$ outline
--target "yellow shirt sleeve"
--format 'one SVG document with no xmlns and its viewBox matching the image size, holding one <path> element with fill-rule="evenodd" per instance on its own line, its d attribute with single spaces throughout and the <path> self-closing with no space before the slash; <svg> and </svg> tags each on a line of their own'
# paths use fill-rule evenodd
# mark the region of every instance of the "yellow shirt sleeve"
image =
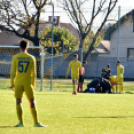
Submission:
<svg viewBox="0 0 134 134">
<path fill-rule="evenodd" d="M 16 66 L 15 57 L 13 56 L 12 62 L 10 75 L 11 81 L 11 87 L 12 87 L 16 86 L 14 84 L 15 72 L 16 68 L 15 64 Z"/>
<path fill-rule="evenodd" d="M 67 76 L 70 70 L 71 66 L 71 64 L 72 62 L 71 61 L 67 70 L 66 74 Z"/>
<path fill-rule="evenodd" d="M 36 61 L 34 57 L 33 59 L 32 72 L 32 86 L 35 87 L 36 86 L 35 82 L 36 84 L 35 80 L 36 82 Z"/>
</svg>

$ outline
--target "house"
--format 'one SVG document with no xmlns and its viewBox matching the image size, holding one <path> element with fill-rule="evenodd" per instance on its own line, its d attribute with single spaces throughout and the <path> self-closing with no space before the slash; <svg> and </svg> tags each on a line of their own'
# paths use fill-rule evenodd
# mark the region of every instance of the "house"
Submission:
<svg viewBox="0 0 134 134">
<path fill-rule="evenodd" d="M 78 41 L 79 37 L 78 30 L 70 23 L 64 23 L 60 22 L 60 16 L 55 16 L 54 19 L 54 25 L 59 27 L 63 28 L 63 27 L 69 30 L 76 38 Z M 53 25 L 52 24 L 52 16 L 49 16 L 48 19 L 48 21 L 46 21 L 43 23 L 44 22 L 40 23 L 39 27 L 40 31 L 42 31 L 44 27 L 49 26 Z"/>
<path fill-rule="evenodd" d="M 102 43 L 97 47 L 94 48 L 94 54 L 99 54 L 97 55 L 102 54 L 109 54 L 110 52 L 110 42 L 105 40 L 104 42 L 104 40 L 100 42 Z"/>
<path fill-rule="evenodd" d="M 20 38 L 19 37 L 14 34 L 16 33 L 8 32 L 0 32 L 0 45 L 4 46 L 2 45 L 7 46 L 18 46 L 19 45 L 19 41 L 22 39 Z"/>
<path fill-rule="evenodd" d="M 18 45 L 20 40 L 22 39 L 20 38 L 19 37 L 14 34 L 16 33 L 8 32 L 0 32 L 0 45 L 3 45 L 14 46 Z M 60 16 L 55 16 L 55 23 L 54 21 L 55 26 L 58 26 L 62 28 L 63 27 L 67 29 L 69 29 L 69 30 L 72 34 L 76 36 L 76 39 L 80 38 L 79 37 L 77 29 L 72 26 L 72 24 L 68 23 L 61 23 L 60 20 Z M 42 22 L 39 24 L 39 31 L 42 31 L 44 27 L 52 25 L 52 16 L 49 16 L 48 19 L 48 21 Z"/>
<path fill-rule="evenodd" d="M 110 64 L 111 71 L 111 75 L 116 75 L 117 72 L 116 67 L 117 56 L 118 56 L 120 61 L 121 61 L 125 68 L 125 72 L 124 77 L 127 78 L 134 78 L 134 10 L 132 10 L 132 11 L 125 15 L 120 19 L 120 28 L 119 26 L 120 31 L 119 42 L 119 46 L 117 45 L 118 37 L 118 23 L 117 23 L 113 25 L 106 31 L 103 43 L 105 42 L 105 44 L 106 44 L 107 41 L 107 45 L 104 45 L 101 42 L 101 44 L 97 49 L 96 47 L 95 52 L 99 52 L 96 54 L 90 55 L 88 58 L 87 62 L 90 63 L 86 66 L 88 66 L 86 76 L 89 77 L 99 77 L 101 73 L 102 68 L 103 68 L 108 64 Z M 109 53 L 106 53 L 105 48 L 105 47 L 108 48 Z"/>
</svg>

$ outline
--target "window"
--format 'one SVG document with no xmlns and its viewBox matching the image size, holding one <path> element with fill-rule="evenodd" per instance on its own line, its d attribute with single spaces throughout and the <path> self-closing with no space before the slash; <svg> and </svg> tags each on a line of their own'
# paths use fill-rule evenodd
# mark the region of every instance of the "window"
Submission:
<svg viewBox="0 0 134 134">
<path fill-rule="evenodd" d="M 134 59 L 134 48 L 128 48 L 127 53 L 128 59 L 131 59 L 129 60 Z"/>
</svg>

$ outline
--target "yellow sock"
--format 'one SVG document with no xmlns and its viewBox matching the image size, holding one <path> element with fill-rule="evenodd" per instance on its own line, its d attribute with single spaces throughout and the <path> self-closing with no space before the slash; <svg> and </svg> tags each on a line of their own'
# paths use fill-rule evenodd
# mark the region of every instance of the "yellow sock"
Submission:
<svg viewBox="0 0 134 134">
<path fill-rule="evenodd" d="M 123 85 L 119 85 L 119 92 L 122 93 L 123 91 Z"/>
<path fill-rule="evenodd" d="M 19 123 L 23 123 L 23 114 L 22 105 L 20 104 L 21 105 L 16 105 L 17 114 L 19 121 Z"/>
<path fill-rule="evenodd" d="M 73 85 L 73 92 L 76 92 L 76 85 Z"/>
<path fill-rule="evenodd" d="M 112 92 L 115 93 L 115 89 L 113 85 L 112 90 Z"/>
<path fill-rule="evenodd" d="M 31 113 L 35 124 L 39 123 L 38 122 L 38 119 L 37 110 L 35 106 L 34 108 L 30 108 Z"/>
<path fill-rule="evenodd" d="M 116 92 L 118 92 L 118 85 L 116 85 Z"/>
</svg>

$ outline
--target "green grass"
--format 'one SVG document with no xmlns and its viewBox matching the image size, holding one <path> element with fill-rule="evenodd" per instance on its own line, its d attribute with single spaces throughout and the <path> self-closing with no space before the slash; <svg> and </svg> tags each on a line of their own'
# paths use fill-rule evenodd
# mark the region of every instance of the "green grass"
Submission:
<svg viewBox="0 0 134 134">
<path fill-rule="evenodd" d="M 117 94 L 79 94 L 76 96 L 71 95 L 71 81 L 67 80 L 63 82 L 63 80 L 54 80 L 54 89 L 56 88 L 55 92 L 46 92 L 46 90 L 39 92 L 39 84 L 37 81 L 36 101 L 37 99 L 38 110 L 40 122 L 48 126 L 47 128 L 33 128 L 33 121 L 30 112 L 29 107 L 29 103 L 27 99 L 24 94 L 23 101 L 24 116 L 25 124 L 25 128 L 16 128 L 12 127 L 18 123 L 16 114 L 15 103 L 14 92 L 6 88 L 1 88 L 0 93 L 0 134 L 129 134 L 134 133 L 134 95 L 133 86 L 132 82 L 124 82 L 124 90 L 125 94 L 121 95 Z M 8 83 L 3 82 L 8 88 Z M 44 80 L 44 84 L 46 83 Z M 63 87 L 63 83 L 65 84 Z M 8 80 L 5 81 L 8 82 Z"/>
</svg>

